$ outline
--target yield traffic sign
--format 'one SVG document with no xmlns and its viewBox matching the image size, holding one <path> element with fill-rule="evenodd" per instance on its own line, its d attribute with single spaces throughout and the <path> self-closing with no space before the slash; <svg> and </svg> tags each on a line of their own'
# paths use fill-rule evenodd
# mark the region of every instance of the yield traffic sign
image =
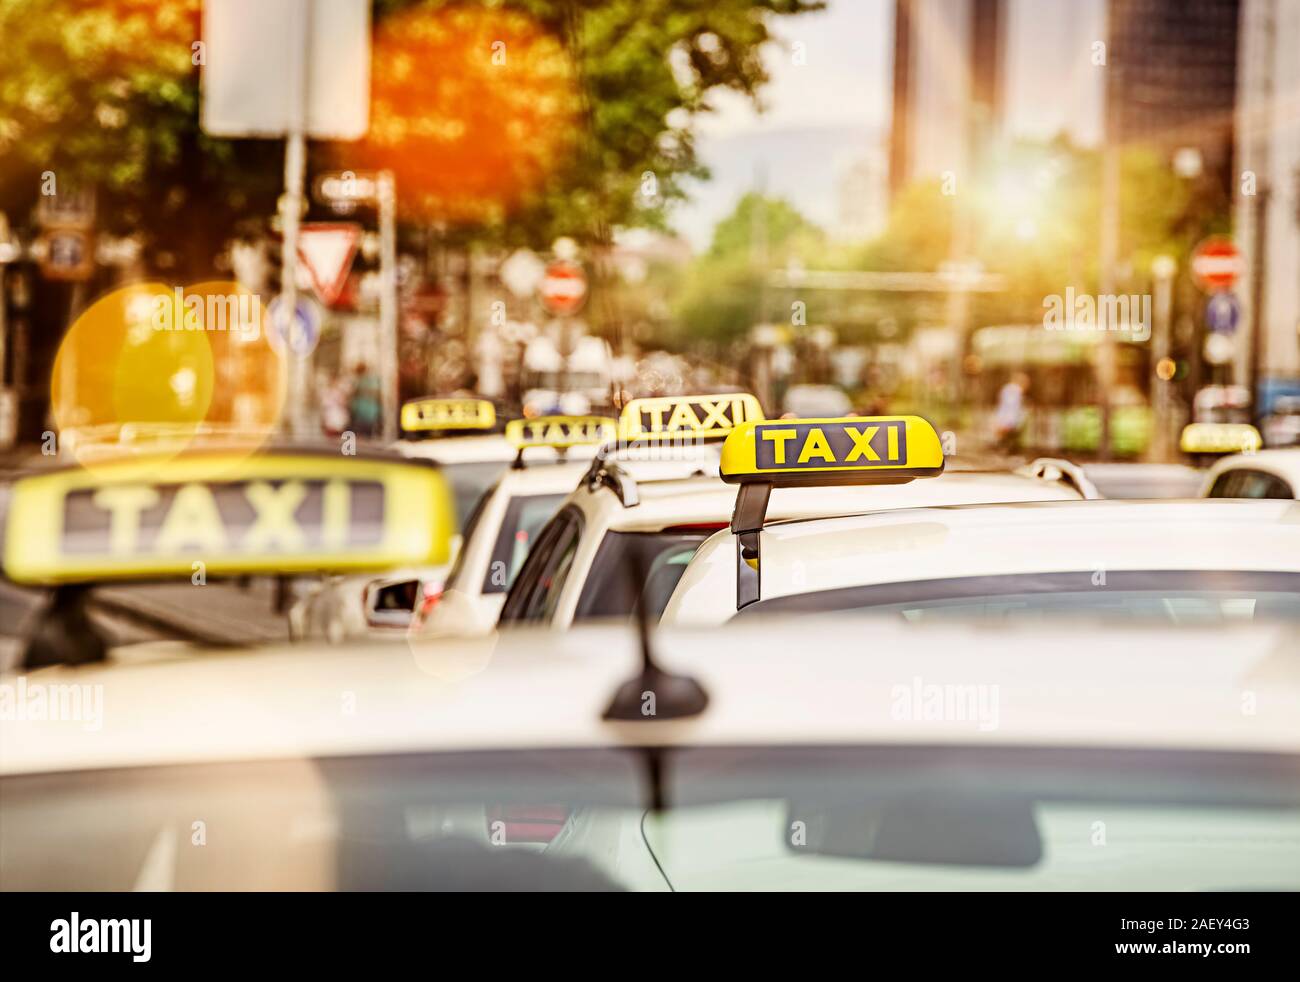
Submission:
<svg viewBox="0 0 1300 982">
<path fill-rule="evenodd" d="M 557 260 L 549 263 L 538 287 L 538 297 L 543 307 L 551 314 L 557 316 L 568 316 L 577 313 L 584 304 L 587 293 L 587 281 L 585 273 L 577 263 L 564 260 Z"/>
<path fill-rule="evenodd" d="M 354 223 L 309 223 L 301 226 L 299 234 L 299 255 L 310 276 L 315 292 L 325 304 L 331 305 L 337 301 L 346 282 L 362 231 L 361 226 Z"/>
<path fill-rule="evenodd" d="M 1244 261 L 1232 239 L 1225 236 L 1212 236 L 1203 240 L 1192 253 L 1191 268 L 1194 279 L 1202 290 L 1210 293 L 1232 289 L 1244 271 Z"/>
</svg>

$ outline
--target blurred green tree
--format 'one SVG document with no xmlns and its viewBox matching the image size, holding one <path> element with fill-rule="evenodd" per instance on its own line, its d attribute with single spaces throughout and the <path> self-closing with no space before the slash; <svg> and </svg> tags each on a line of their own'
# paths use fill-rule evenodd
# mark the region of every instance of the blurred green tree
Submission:
<svg viewBox="0 0 1300 982">
<path fill-rule="evenodd" d="M 695 261 L 683 276 L 674 303 L 677 333 L 662 340 L 676 348 L 702 343 L 716 352 L 744 337 L 750 328 L 761 322 L 789 323 L 792 319 L 789 301 L 763 286 L 765 270 L 784 268 L 793 263 L 808 266 L 821 266 L 827 249 L 824 233 L 785 200 L 751 192 L 741 197 L 732 213 L 717 224 L 709 250 Z M 821 307 L 804 311 L 800 318 L 807 325 L 825 313 Z"/>
<path fill-rule="evenodd" d="M 492 139 L 475 107 L 494 107 L 475 86 L 485 75 L 456 73 L 456 66 L 511 55 L 510 40 L 532 42 L 542 76 L 572 80 L 572 106 L 566 94 L 543 89 L 524 124 L 550 123 L 572 113 L 572 140 L 540 144 L 555 151 L 540 178 L 518 189 L 489 181 L 460 188 L 443 183 L 442 194 L 422 194 L 418 181 L 398 189 L 412 192 L 404 218 L 423 224 L 437 224 L 451 238 L 545 245 L 561 234 L 608 244 L 614 226 L 663 223 L 666 207 L 682 197 L 680 178 L 699 174 L 690 125 L 694 114 L 707 111 L 706 94 L 719 86 L 754 95 L 767 79 L 759 49 L 771 39 L 771 19 L 823 7 L 821 0 L 373 0 L 377 36 L 392 17 L 416 26 L 442 17 L 452 31 L 477 12 L 477 25 L 495 18 L 513 30 L 500 53 L 484 34 L 485 48 L 462 35 L 459 59 L 443 65 L 446 46 L 397 48 L 394 58 L 375 60 L 376 93 L 391 92 L 394 78 L 414 86 L 432 78 L 431 100 L 391 100 L 372 113 L 372 140 L 364 147 L 321 145 L 313 148 L 316 165 L 366 157 L 366 150 L 396 150 L 436 172 L 440 154 L 420 155 L 429 149 L 457 150 L 457 141 Z M 0 0 L 0 207 L 20 217 L 35 203 L 41 173 L 53 170 L 62 184 L 96 186 L 105 227 L 148 236 L 148 258 L 192 274 L 209 269 L 212 254 L 243 218 L 264 224 L 278 193 L 282 147 L 279 141 L 210 139 L 198 129 L 201 0 Z M 525 148 L 545 127 L 522 125 L 510 115 L 496 118 L 495 138 L 508 148 Z M 459 164 L 474 163 L 475 149 L 460 146 Z M 515 166 L 508 152 L 491 158 L 499 167 Z M 457 198 L 481 196 L 473 208 Z"/>
<path fill-rule="evenodd" d="M 212 255 L 243 217 L 266 214 L 273 205 L 279 184 L 280 148 L 277 142 L 212 140 L 198 129 L 201 0 L 0 0 L 0 207 L 21 223 L 36 201 L 48 172 L 58 190 L 92 187 L 97 191 L 99 228 L 119 234 L 142 233 L 147 264 L 185 277 L 210 273 Z"/>
</svg>

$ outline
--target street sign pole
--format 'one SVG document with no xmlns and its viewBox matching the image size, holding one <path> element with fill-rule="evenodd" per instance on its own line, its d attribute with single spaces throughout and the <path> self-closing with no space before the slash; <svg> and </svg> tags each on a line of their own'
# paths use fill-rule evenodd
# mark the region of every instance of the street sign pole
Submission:
<svg viewBox="0 0 1300 982">
<path fill-rule="evenodd" d="M 310 7 L 308 0 L 292 0 L 294 30 L 290 32 L 291 88 L 289 105 L 290 111 L 286 136 L 284 174 L 285 192 L 282 198 L 282 261 L 281 308 L 289 318 L 291 332 L 293 313 L 297 308 L 297 273 L 299 228 L 302 209 L 306 151 L 305 126 L 307 83 L 309 67 Z M 307 358 L 294 352 L 291 345 L 285 345 L 285 355 L 287 359 L 286 394 L 287 411 L 283 418 L 285 433 L 295 437 L 306 437 Z"/>
<path fill-rule="evenodd" d="M 1168 462 L 1173 459 L 1174 449 L 1172 417 L 1174 412 L 1172 393 L 1173 379 L 1160 376 L 1161 365 L 1169 358 L 1171 349 L 1172 289 L 1177 267 L 1172 259 L 1163 256 L 1158 258 L 1153 265 L 1155 293 L 1151 364 L 1151 386 L 1154 430 L 1152 444 L 1153 458 L 1159 462 Z"/>
<path fill-rule="evenodd" d="M 1099 234 L 1099 294 L 1106 297 L 1114 297 L 1121 241 L 1122 203 L 1122 163 L 1120 155 L 1118 127 L 1119 109 L 1117 94 L 1123 90 L 1123 63 L 1115 57 L 1117 36 L 1116 11 L 1113 5 L 1108 5 L 1105 24 L 1106 48 L 1113 58 L 1103 96 L 1104 106 L 1102 145 L 1101 204 Z M 1100 418 L 1098 456 L 1101 461 L 1111 460 L 1112 395 L 1117 383 L 1118 356 L 1112 330 L 1115 325 L 1103 324 L 1097 355 L 1098 406 Z"/>
<path fill-rule="evenodd" d="M 382 383 L 382 433 L 385 443 L 397 439 L 398 387 L 397 316 L 397 285 L 395 183 L 391 171 L 381 171 L 378 180 L 378 207 L 380 231 L 380 343 L 381 353 L 379 369 Z"/>
<path fill-rule="evenodd" d="M 1252 422 L 1258 427 L 1263 415 L 1259 397 L 1260 376 L 1265 354 L 1267 319 L 1263 306 L 1266 298 L 1265 285 L 1268 272 L 1267 259 L 1267 220 L 1271 189 L 1266 185 L 1258 186 L 1254 204 L 1255 211 L 1254 266 L 1251 287 L 1251 320 L 1248 338 L 1250 347 L 1246 363 L 1246 383 L 1248 387 Z"/>
</svg>

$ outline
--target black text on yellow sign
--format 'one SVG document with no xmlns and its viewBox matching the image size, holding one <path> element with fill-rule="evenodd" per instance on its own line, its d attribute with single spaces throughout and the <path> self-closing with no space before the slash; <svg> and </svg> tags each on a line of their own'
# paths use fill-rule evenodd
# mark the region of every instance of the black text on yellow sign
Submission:
<svg viewBox="0 0 1300 982">
<path fill-rule="evenodd" d="M 438 399 L 409 402 L 402 407 L 401 422 L 405 430 L 467 429 L 489 429 L 495 424 L 495 409 L 491 403 L 481 400 L 455 400 Z"/>
<path fill-rule="evenodd" d="M 900 421 L 855 424 L 771 423 L 755 426 L 755 467 L 756 471 L 847 467 L 886 467 L 903 465 L 907 460 L 907 435 L 905 422 Z"/>
<path fill-rule="evenodd" d="M 623 438 L 631 438 L 682 435 L 704 435 L 725 434 L 741 423 L 750 420 L 763 418 L 757 399 L 745 392 L 701 397 L 672 397 L 637 399 L 628 404 L 622 417 Z"/>
<path fill-rule="evenodd" d="M 384 485 L 377 481 L 347 481 L 339 479 L 296 479 L 277 482 L 267 481 L 196 482 L 171 485 L 123 484 L 70 491 L 64 499 L 61 550 L 65 556 L 130 557 L 192 555 L 201 557 L 290 555 L 312 552 L 357 549 L 378 545 L 384 538 L 385 502 Z"/>
<path fill-rule="evenodd" d="M 617 431 L 615 421 L 606 417 L 578 417 L 556 416 L 513 420 L 506 427 L 506 438 L 514 447 L 566 447 L 604 443 L 616 439 Z"/>
</svg>

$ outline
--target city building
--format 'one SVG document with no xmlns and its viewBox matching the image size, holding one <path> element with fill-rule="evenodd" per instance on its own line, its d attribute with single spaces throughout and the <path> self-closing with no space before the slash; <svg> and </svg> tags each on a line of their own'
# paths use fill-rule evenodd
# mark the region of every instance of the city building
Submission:
<svg viewBox="0 0 1300 982">
<path fill-rule="evenodd" d="M 1238 58 L 1238 25 L 1240 0 L 1109 0 L 1107 9 L 1106 104 L 1114 140 L 1122 146 L 1149 145 L 1172 162 L 1181 151 L 1196 150 L 1205 170 L 1228 188 L 1233 153 L 1233 121 L 1237 92 Z"/>
<path fill-rule="evenodd" d="M 893 110 L 890 150 L 890 189 L 893 194 L 912 182 L 950 172 L 959 178 L 972 170 L 980 147 L 1000 126 L 1003 91 L 1006 0 L 897 0 L 894 25 Z"/>
</svg>

